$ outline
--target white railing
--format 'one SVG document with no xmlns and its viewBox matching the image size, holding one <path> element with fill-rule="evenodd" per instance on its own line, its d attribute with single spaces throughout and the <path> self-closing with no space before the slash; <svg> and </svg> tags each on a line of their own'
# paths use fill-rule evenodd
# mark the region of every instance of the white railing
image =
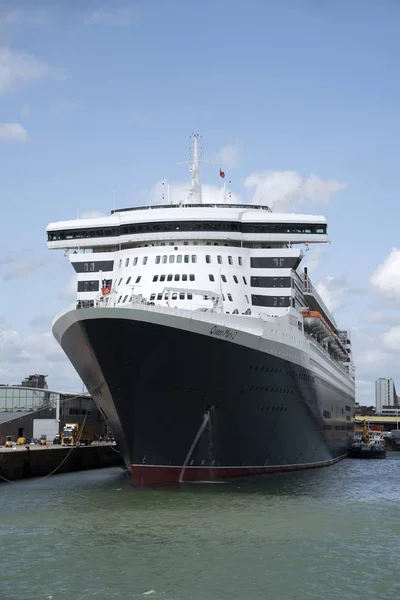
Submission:
<svg viewBox="0 0 400 600">
<path fill-rule="evenodd" d="M 259 328 L 248 326 L 241 321 L 252 317 L 255 320 L 254 316 L 236 315 L 214 312 L 211 308 L 205 312 L 203 311 L 190 310 L 157 305 L 152 305 L 140 303 L 136 303 L 124 306 L 105 305 L 103 306 L 90 307 L 77 309 L 76 303 L 67 307 L 58 313 L 53 320 L 52 326 L 59 319 L 67 313 L 77 310 L 88 310 L 114 308 L 127 310 L 138 309 L 154 313 L 170 315 L 182 317 L 196 321 L 205 322 L 235 329 L 247 333 L 260 336 L 263 334 L 263 328 Z M 222 319 L 220 314 L 224 314 Z"/>
<path fill-rule="evenodd" d="M 324 358 L 328 358 L 331 363 L 336 367 L 340 368 L 343 372 L 345 374 L 349 377 L 349 372 L 345 366 L 341 363 L 333 359 L 327 350 L 321 346 L 318 342 L 316 342 L 314 338 L 308 334 L 309 333 L 304 332 L 305 337 L 310 341 L 312 347 L 316 350 L 321 354 L 322 354 Z"/>
</svg>

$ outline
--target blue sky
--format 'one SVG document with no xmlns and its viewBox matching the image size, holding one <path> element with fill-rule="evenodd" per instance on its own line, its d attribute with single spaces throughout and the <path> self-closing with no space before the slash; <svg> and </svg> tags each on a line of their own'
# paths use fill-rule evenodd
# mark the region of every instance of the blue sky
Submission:
<svg viewBox="0 0 400 600">
<path fill-rule="evenodd" d="M 173 184 L 187 181 L 188 172 L 176 162 L 188 159 L 189 137 L 193 131 L 202 133 L 205 158 L 219 159 L 232 183 L 232 191 L 245 202 L 254 196 L 248 177 L 257 173 L 266 204 L 272 171 L 278 192 L 286 193 L 295 172 L 302 181 L 288 199 L 298 210 L 327 216 L 331 243 L 312 256 L 318 264 L 312 276 L 344 327 L 351 327 L 357 362 L 358 399 L 373 402 L 373 380 L 380 375 L 396 378 L 400 337 L 399 318 L 400 266 L 398 234 L 399 201 L 400 87 L 398 76 L 400 4 L 391 0 L 279 0 L 201 0 L 139 0 L 135 2 L 1 2 L 0 13 L 0 188 L 2 225 L 0 244 L 0 277 L 4 286 L 0 301 L 0 382 L 17 382 L 29 372 L 46 371 L 51 385 L 75 390 L 79 383 L 49 334 L 52 316 L 71 301 L 67 287 L 73 272 L 62 254 L 46 250 L 45 228 L 48 222 L 73 217 L 91 209 L 108 213 L 114 204 L 122 207 L 141 203 L 154 195 L 154 185 L 165 177 Z M 299 202 L 311 174 L 316 174 L 321 190 L 329 179 L 339 188 L 323 203 L 324 195 L 315 194 Z M 219 187 L 218 167 L 205 165 L 202 172 L 203 183 Z"/>
</svg>

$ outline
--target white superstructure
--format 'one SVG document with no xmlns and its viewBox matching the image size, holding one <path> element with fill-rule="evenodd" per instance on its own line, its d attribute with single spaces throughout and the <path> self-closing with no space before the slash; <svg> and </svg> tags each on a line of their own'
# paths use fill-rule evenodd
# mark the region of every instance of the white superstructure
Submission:
<svg viewBox="0 0 400 600">
<path fill-rule="evenodd" d="M 326 219 L 321 216 L 298 214 L 274 213 L 265 205 L 208 204 L 202 203 L 197 142 L 199 137 L 194 136 L 193 164 L 191 168 L 192 184 L 186 203 L 115 209 L 110 216 L 88 219 L 78 219 L 48 224 L 48 248 L 66 250 L 77 275 L 77 308 L 99 307 L 128 309 L 143 307 L 163 308 L 163 314 L 178 310 L 210 313 L 225 315 L 239 323 L 247 320 L 250 326 L 261 319 L 264 323 L 265 334 L 308 353 L 311 368 L 319 367 L 322 376 L 343 382 L 346 393 L 354 392 L 353 371 L 350 340 L 347 331 L 338 330 L 334 318 L 321 299 L 301 266 L 304 245 L 328 242 Z"/>
</svg>

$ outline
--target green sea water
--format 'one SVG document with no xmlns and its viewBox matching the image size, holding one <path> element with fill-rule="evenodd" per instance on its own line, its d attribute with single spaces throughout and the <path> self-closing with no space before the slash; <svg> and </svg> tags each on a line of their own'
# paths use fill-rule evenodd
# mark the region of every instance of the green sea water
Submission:
<svg viewBox="0 0 400 600">
<path fill-rule="evenodd" d="M 347 460 L 327 468 L 220 483 L 187 484 L 159 489 L 132 490 L 125 472 L 118 468 L 54 476 L 45 480 L 32 480 L 0 485 L 0 600 L 104 600 L 119 599 L 184 600 L 356 600 L 364 599 L 393 600 L 400 598 L 400 454 L 392 453 L 384 460 Z"/>
</svg>

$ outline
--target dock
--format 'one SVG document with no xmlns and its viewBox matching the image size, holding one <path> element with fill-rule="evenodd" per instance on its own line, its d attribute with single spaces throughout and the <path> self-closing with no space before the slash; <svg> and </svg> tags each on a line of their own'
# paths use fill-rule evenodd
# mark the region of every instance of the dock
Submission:
<svg viewBox="0 0 400 600">
<path fill-rule="evenodd" d="M 39 446 L 35 445 L 29 446 L 17 446 L 13 448 L 0 448 L 0 483 L 35 477 L 45 477 L 52 473 L 57 474 L 115 466 L 123 466 L 123 460 L 117 448 L 110 444 L 101 443 L 88 446 L 70 447 L 53 445 L 47 446 Z"/>
</svg>

